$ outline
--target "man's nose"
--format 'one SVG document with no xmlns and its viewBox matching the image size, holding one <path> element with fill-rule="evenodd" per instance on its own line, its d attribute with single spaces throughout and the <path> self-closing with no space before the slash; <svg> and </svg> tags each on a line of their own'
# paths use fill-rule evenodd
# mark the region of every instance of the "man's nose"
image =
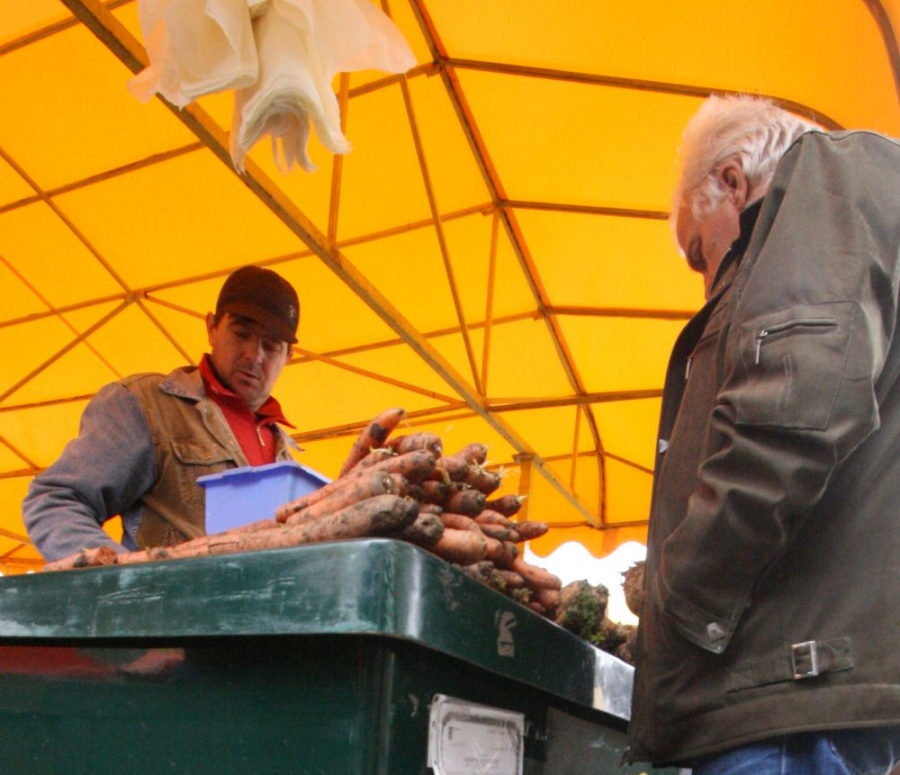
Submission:
<svg viewBox="0 0 900 775">
<path fill-rule="evenodd" d="M 244 342 L 243 351 L 244 356 L 252 362 L 258 364 L 262 362 L 265 354 L 262 337 L 251 336 Z"/>
</svg>

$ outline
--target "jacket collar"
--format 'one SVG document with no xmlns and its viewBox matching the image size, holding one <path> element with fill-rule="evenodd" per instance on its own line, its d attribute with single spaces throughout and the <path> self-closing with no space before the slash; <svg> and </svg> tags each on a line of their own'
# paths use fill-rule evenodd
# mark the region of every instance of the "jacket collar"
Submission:
<svg viewBox="0 0 900 775">
<path fill-rule="evenodd" d="M 711 298 L 720 294 L 723 289 L 728 283 L 724 282 L 725 278 L 732 278 L 748 246 L 763 203 L 762 197 L 745 208 L 739 215 L 739 223 L 740 229 L 738 237 L 732 244 L 719 265 L 712 287 Z"/>
<path fill-rule="evenodd" d="M 166 376 L 159 384 L 159 388 L 165 393 L 185 399 L 194 403 L 198 403 L 206 399 L 206 392 L 200 370 L 195 366 L 187 366 L 176 369 Z M 282 438 L 286 445 L 299 451 L 303 450 L 291 436 L 277 424 L 272 425 L 278 436 Z"/>
<path fill-rule="evenodd" d="M 196 366 L 186 366 L 174 370 L 163 379 L 159 386 L 163 392 L 195 402 L 202 401 L 206 396 L 201 374 Z"/>
</svg>

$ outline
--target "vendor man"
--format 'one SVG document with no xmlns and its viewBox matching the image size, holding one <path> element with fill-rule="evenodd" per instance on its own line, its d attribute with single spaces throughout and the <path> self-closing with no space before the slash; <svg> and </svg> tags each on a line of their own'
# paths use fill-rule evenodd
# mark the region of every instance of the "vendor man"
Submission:
<svg viewBox="0 0 900 775">
<path fill-rule="evenodd" d="M 51 561 L 93 546 L 109 545 L 120 551 L 175 544 L 205 534 L 205 498 L 196 478 L 239 466 L 260 465 L 290 459 L 291 440 L 278 424 L 290 426 L 270 392 L 291 355 L 299 318 L 299 303 L 295 289 L 274 271 L 249 265 L 230 274 L 220 291 L 215 312 L 205 318 L 210 349 L 198 366 L 179 367 L 168 375 L 146 374 L 133 375 L 103 387 L 89 403 L 81 419 L 79 436 L 68 444 L 57 461 L 33 480 L 23 504 L 23 517 L 30 537 L 46 560 Z M 123 531 L 122 544 L 116 544 L 103 529 L 104 522 L 120 514 Z"/>
</svg>

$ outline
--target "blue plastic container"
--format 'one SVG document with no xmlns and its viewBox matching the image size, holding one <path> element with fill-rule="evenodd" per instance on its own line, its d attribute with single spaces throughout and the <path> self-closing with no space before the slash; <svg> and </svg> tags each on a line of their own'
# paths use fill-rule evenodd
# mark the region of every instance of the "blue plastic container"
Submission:
<svg viewBox="0 0 900 775">
<path fill-rule="evenodd" d="M 199 477 L 196 483 L 205 488 L 206 504 L 205 509 L 207 534 L 213 534 L 259 520 L 273 518 L 278 507 L 292 500 L 317 489 L 331 480 L 314 470 L 294 461 L 284 461 L 262 466 L 235 468 L 219 474 Z"/>
</svg>

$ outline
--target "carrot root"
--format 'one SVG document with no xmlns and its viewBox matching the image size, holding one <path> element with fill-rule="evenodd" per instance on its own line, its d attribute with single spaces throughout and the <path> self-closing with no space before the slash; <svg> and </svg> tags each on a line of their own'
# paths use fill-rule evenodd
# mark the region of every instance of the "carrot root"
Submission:
<svg viewBox="0 0 900 775">
<path fill-rule="evenodd" d="M 369 423 L 363 428 L 353 445 L 339 472 L 339 478 L 347 473 L 353 468 L 375 448 L 382 447 L 390 434 L 405 416 L 405 410 L 401 408 L 391 408 L 380 413 Z"/>
<path fill-rule="evenodd" d="M 462 565 L 471 565 L 485 559 L 487 552 L 487 544 L 484 536 L 478 531 L 462 530 L 446 527 L 441 538 L 430 550 L 438 556 L 450 562 Z"/>
<path fill-rule="evenodd" d="M 46 564 L 41 570 L 50 572 L 83 568 L 106 566 L 116 564 L 117 560 L 117 553 L 112 547 L 106 546 L 87 548 L 68 556 Z"/>
</svg>

